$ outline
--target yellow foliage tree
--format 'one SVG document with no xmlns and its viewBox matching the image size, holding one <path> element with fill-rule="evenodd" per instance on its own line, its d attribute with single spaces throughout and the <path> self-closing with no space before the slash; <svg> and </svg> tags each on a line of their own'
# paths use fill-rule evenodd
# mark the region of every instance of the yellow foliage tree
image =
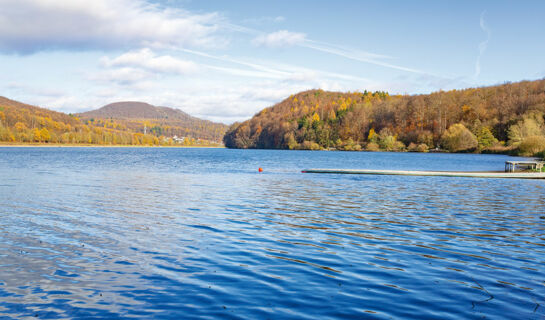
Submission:
<svg viewBox="0 0 545 320">
<path fill-rule="evenodd" d="M 335 120 L 336 119 L 336 115 L 334 111 L 332 110 L 330 110 L 328 114 L 328 118 L 331 120 Z"/>
<path fill-rule="evenodd" d="M 368 135 L 368 141 L 373 141 L 371 140 L 375 137 L 376 133 L 374 129 L 375 128 L 371 128 Z"/>
<path fill-rule="evenodd" d="M 27 130 L 27 126 L 23 123 L 21 122 L 17 122 L 15 125 L 15 129 L 19 132 L 21 132 Z"/>
<path fill-rule="evenodd" d="M 40 131 L 40 135 L 41 141 L 49 142 L 51 138 L 51 136 L 49 132 L 46 128 L 42 128 Z"/>
<path fill-rule="evenodd" d="M 40 130 L 36 128 L 34 129 L 33 130 L 33 140 L 36 142 L 40 142 L 41 140 Z"/>
</svg>

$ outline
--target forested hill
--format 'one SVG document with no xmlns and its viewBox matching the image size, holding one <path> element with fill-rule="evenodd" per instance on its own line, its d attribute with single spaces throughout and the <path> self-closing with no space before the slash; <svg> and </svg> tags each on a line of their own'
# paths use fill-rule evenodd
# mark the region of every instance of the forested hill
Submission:
<svg viewBox="0 0 545 320">
<path fill-rule="evenodd" d="M 70 115 L 18 102 L 4 97 L 0 97 L 0 143 L 45 143 L 116 145 L 175 145 L 182 144 L 187 146 L 196 145 L 207 146 L 219 144 L 225 130 L 226 126 L 194 118 L 180 111 L 166 108 L 167 116 L 173 124 L 178 125 L 184 121 L 178 119 L 186 119 L 195 125 L 191 127 L 169 127 L 155 118 L 150 118 L 143 120 L 115 120 L 111 118 L 81 119 L 76 115 Z M 180 132 L 179 139 L 173 139 L 172 132 Z M 134 123 L 134 127 L 130 126 Z"/>
<path fill-rule="evenodd" d="M 4 124 L 14 122 L 12 123 L 21 122 L 33 126 L 33 121 L 37 124 L 45 119 L 55 122 L 63 123 L 66 125 L 76 126 L 80 124 L 78 120 L 64 113 L 26 104 L 0 96 L 0 121 L 4 121 Z"/>
<path fill-rule="evenodd" d="M 126 101 L 109 104 L 99 109 L 76 115 L 84 121 L 94 125 L 103 126 L 113 122 L 118 126 L 129 129 L 133 131 L 151 133 L 158 136 L 168 136 L 191 137 L 216 141 L 220 142 L 227 128 L 225 124 L 200 119 L 192 116 L 180 110 L 167 107 L 158 107 L 142 102 Z"/>
<path fill-rule="evenodd" d="M 545 79 L 461 90 L 441 91 L 423 95 L 390 95 L 385 92 L 350 92 L 346 93 L 315 90 L 298 93 L 271 107 L 265 108 L 248 121 L 232 124 L 224 138 L 225 146 L 232 148 L 326 149 L 333 148 L 344 150 L 397 150 L 424 151 L 438 146 L 451 151 L 494 151 L 517 150 L 525 154 L 535 153 L 536 149 L 545 148 Z"/>
</svg>

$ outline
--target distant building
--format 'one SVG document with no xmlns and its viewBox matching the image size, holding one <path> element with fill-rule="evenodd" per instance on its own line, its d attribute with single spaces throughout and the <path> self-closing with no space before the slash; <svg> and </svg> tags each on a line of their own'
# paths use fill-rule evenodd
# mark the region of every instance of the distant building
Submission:
<svg viewBox="0 0 545 320">
<path fill-rule="evenodd" d="M 185 139 L 185 137 L 179 137 L 175 135 L 176 136 L 172 136 L 174 137 L 172 138 L 175 143 L 183 143 Z"/>
</svg>

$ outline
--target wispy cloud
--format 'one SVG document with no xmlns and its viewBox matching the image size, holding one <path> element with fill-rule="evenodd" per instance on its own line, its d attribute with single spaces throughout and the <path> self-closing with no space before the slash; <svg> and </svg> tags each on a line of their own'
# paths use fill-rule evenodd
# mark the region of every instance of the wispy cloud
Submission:
<svg viewBox="0 0 545 320">
<path fill-rule="evenodd" d="M 366 51 L 359 50 L 347 47 L 325 42 L 306 39 L 304 46 L 309 46 L 309 44 L 312 44 L 314 49 L 326 52 L 343 56 L 351 59 L 358 60 L 356 59 L 364 60 L 393 59 L 393 57 L 388 55 L 374 53 Z"/>
<path fill-rule="evenodd" d="M 261 33 L 255 29 L 245 28 L 244 32 L 250 34 L 259 34 L 251 41 L 255 45 L 276 48 L 294 46 L 298 46 L 334 55 L 359 62 L 367 63 L 392 69 L 419 74 L 430 74 L 424 71 L 395 64 L 385 61 L 392 58 L 391 56 L 363 51 L 345 47 L 334 44 L 309 39 L 305 33 L 294 32 L 286 30 L 282 30 L 270 33 Z"/>
<path fill-rule="evenodd" d="M 480 16 L 480 28 L 481 28 L 483 32 L 485 32 L 487 36 L 486 40 L 482 41 L 479 45 L 479 53 L 475 63 L 475 68 L 474 79 L 478 78 L 481 72 L 481 59 L 487 48 L 487 46 L 491 36 L 491 32 L 485 22 L 485 17 L 486 11 L 483 11 Z"/>
<path fill-rule="evenodd" d="M 336 79 L 350 81 L 355 81 L 359 83 L 368 83 L 372 81 L 365 78 L 351 75 L 306 68 L 287 64 L 280 64 L 269 61 L 265 61 L 260 63 L 250 62 L 246 59 L 236 59 L 224 56 L 218 56 L 194 50 L 186 49 L 178 49 L 180 51 L 219 61 L 246 67 L 256 71 L 258 73 L 236 68 L 220 67 L 209 65 L 201 65 L 208 68 L 226 72 L 236 75 L 253 77 L 256 76 L 265 79 L 279 79 L 287 81 L 308 81 L 312 79 Z"/>
<path fill-rule="evenodd" d="M 333 44 L 309 40 L 308 39 L 300 44 L 300 46 L 335 55 L 356 61 L 380 66 L 412 73 L 422 74 L 426 74 L 426 72 L 412 68 L 402 66 L 382 61 L 385 59 L 390 59 L 391 57 L 383 55 L 362 51 L 344 48 Z"/>
<path fill-rule="evenodd" d="M 274 74 L 286 76 L 289 76 L 289 73 L 279 70 L 262 65 L 253 63 L 239 59 L 235 59 L 225 56 L 218 56 L 195 50 L 181 48 L 177 50 L 180 51 L 196 55 L 207 58 L 230 63 L 246 66 L 256 70 Z"/>
<path fill-rule="evenodd" d="M 248 70 L 237 68 L 221 66 L 209 65 L 203 65 L 203 67 L 212 70 L 217 71 L 234 76 L 241 77 L 248 77 L 262 79 L 283 79 L 284 77 L 280 75 L 273 73 L 269 73 L 257 71 Z"/>
<path fill-rule="evenodd" d="M 259 25 L 269 23 L 279 23 L 283 22 L 287 19 L 286 18 L 282 16 L 277 16 L 273 17 L 269 16 L 262 16 L 264 17 L 250 18 L 242 20 L 242 23 L 246 24 L 250 24 Z"/>
<path fill-rule="evenodd" d="M 303 43 L 307 37 L 304 33 L 292 32 L 285 30 L 281 30 L 274 32 L 260 35 L 253 40 L 254 45 L 260 46 L 273 47 L 277 48 L 280 47 L 287 47 L 297 45 Z"/>
</svg>

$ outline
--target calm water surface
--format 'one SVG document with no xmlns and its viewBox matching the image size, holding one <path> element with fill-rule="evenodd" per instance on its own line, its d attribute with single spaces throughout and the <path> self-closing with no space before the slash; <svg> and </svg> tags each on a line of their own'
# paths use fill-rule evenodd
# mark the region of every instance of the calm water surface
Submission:
<svg viewBox="0 0 545 320">
<path fill-rule="evenodd" d="M 119 148 L 0 148 L 0 317 L 53 319 L 88 318 L 343 319 L 437 318 L 545 319 L 545 181 L 471 178 L 301 174 L 301 168 L 421 169 L 430 170 L 502 170 L 506 156 L 429 154 L 362 153 L 207 149 Z"/>
</svg>

